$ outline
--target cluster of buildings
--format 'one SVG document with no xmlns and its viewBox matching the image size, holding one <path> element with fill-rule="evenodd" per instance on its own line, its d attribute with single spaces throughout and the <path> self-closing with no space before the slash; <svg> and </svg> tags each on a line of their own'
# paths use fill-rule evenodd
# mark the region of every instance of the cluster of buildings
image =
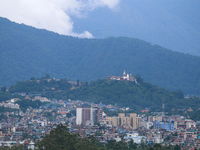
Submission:
<svg viewBox="0 0 200 150">
<path fill-rule="evenodd" d="M 13 109 L 20 109 L 20 108 L 19 104 L 14 103 L 19 100 L 21 99 L 17 98 L 14 98 L 10 100 L 7 100 L 5 103 L 4 100 L 1 104 L 0 102 L 0 106 Z M 50 100 L 45 97 L 37 96 L 35 96 L 32 98 L 31 99 L 29 95 L 24 95 L 26 97 L 24 99 L 32 100 L 33 101 L 38 100 L 42 102 L 47 102 L 51 103 L 51 100 Z M 24 93 L 20 93 L 22 96 L 23 94 Z"/>
<path fill-rule="evenodd" d="M 0 131 L 0 148 L 6 146 L 7 146 L 11 147 L 12 145 L 19 144 L 23 144 L 23 146 L 27 149 L 31 148 L 34 149 L 34 144 L 41 140 L 42 140 L 45 135 L 49 134 L 52 129 L 56 128 L 57 125 L 61 123 L 65 124 L 66 122 L 75 124 L 75 116 L 73 115 L 72 114 L 70 118 L 66 117 L 66 114 L 70 112 L 71 110 L 75 110 L 78 103 L 74 102 L 75 101 L 66 103 L 65 101 L 57 101 L 55 100 L 45 106 L 41 107 L 42 108 L 36 109 L 30 108 L 25 111 L 27 112 L 23 112 L 19 109 L 20 110 L 13 109 L 13 111 L 9 112 L 1 112 Z M 65 115 L 62 114 L 65 113 Z"/>
<path fill-rule="evenodd" d="M 156 128 L 160 130 L 163 129 L 165 129 L 169 131 L 174 131 L 174 121 L 172 120 L 168 122 L 166 122 L 154 121 L 153 126 L 153 128 Z"/>
<path fill-rule="evenodd" d="M 130 113 L 126 115 L 124 114 L 126 113 L 119 113 L 118 116 L 109 117 L 107 116 L 105 121 L 106 123 L 106 124 L 114 126 L 123 126 L 127 128 L 137 129 L 137 128 L 141 127 L 141 117 L 138 117 L 136 113 Z"/>
<path fill-rule="evenodd" d="M 33 101 L 38 100 L 42 102 L 51 102 L 51 100 L 47 99 L 49 98 L 39 96 L 37 95 L 32 98 L 31 99 L 29 95 L 25 95 L 27 96 L 23 99 L 28 99 Z"/>
<path fill-rule="evenodd" d="M 10 101 L 0 103 L 0 107 L 1 106 L 8 108 L 15 109 L 20 109 L 20 106 L 19 105 L 14 103 L 15 101 L 15 99 L 13 99 L 9 100 Z"/>
<path fill-rule="evenodd" d="M 76 124 L 78 125 L 83 124 L 88 125 L 92 125 L 96 122 L 100 122 L 102 119 L 102 109 L 97 107 L 89 106 L 90 105 L 83 107 L 82 106 L 78 106 L 76 109 Z"/>
<path fill-rule="evenodd" d="M 125 73 L 125 71 L 124 69 L 123 76 L 108 76 L 107 79 L 110 80 L 118 80 L 125 81 L 123 80 L 130 81 L 135 81 L 133 82 L 137 83 L 137 81 L 132 75 L 131 73 L 130 75 Z"/>
<path fill-rule="evenodd" d="M 41 140 L 45 135 L 49 134 L 52 129 L 56 128 L 56 125 L 61 123 L 65 124 L 67 121 L 69 130 L 72 133 L 78 134 L 82 137 L 87 137 L 91 135 L 95 136 L 101 143 L 106 143 L 110 140 L 120 141 L 122 136 L 124 136 L 125 141 L 133 140 L 135 143 L 139 144 L 143 141 L 148 144 L 156 143 L 160 143 L 164 145 L 180 145 L 184 148 L 188 149 L 196 147 L 196 148 L 200 148 L 200 122 L 196 122 L 179 115 L 170 116 L 166 116 L 162 113 L 158 114 L 152 114 L 152 116 L 146 116 L 145 114 L 127 113 L 127 108 L 123 109 L 113 105 L 96 104 L 79 100 L 75 101 L 69 99 L 68 101 L 58 100 L 49 100 L 45 97 L 40 100 L 47 100 L 52 102 L 38 109 L 29 108 L 24 113 L 20 110 L 9 112 L 1 113 L 2 118 L 0 124 L 0 147 L 7 146 L 11 146 L 15 144 L 22 144 L 28 148 L 34 148 L 34 144 Z M 116 116 L 108 116 L 103 112 L 104 108 L 110 111 L 124 111 L 124 113 L 120 113 Z M 12 99 L 6 102 L 9 103 L 13 103 L 20 99 Z M 37 99 L 41 98 L 33 96 Z M 76 116 L 73 112 L 76 112 Z M 28 96 L 25 97 L 29 99 Z"/>
<path fill-rule="evenodd" d="M 187 149 L 196 148 L 194 147 L 199 148 L 200 146 L 200 121 L 194 122 L 196 121 L 191 120 L 179 115 L 167 116 L 159 115 L 161 116 L 157 115 L 156 116 L 152 116 L 144 117 L 141 125 L 147 129 L 145 135 L 148 141 L 150 141 L 154 143 L 161 143 L 171 145 L 175 145 L 177 144 L 183 146 L 181 147 Z"/>
</svg>

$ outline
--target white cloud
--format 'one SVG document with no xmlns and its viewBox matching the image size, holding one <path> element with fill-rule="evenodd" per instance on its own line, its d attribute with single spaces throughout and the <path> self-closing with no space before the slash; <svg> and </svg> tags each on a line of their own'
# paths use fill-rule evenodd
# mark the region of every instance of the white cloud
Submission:
<svg viewBox="0 0 200 150">
<path fill-rule="evenodd" d="M 119 0 L 0 0 L 0 16 L 3 17 L 7 18 L 18 23 L 23 23 L 27 25 L 33 26 L 33 27 L 45 29 L 56 32 L 60 34 L 69 35 L 84 38 L 93 38 L 92 34 L 88 31 L 84 31 L 83 33 L 79 34 L 73 32 L 73 22 L 70 17 L 70 15 L 75 15 L 80 17 L 85 15 L 85 13 L 93 10 L 98 7 L 107 7 L 111 9 L 115 8 L 119 3 Z"/>
</svg>

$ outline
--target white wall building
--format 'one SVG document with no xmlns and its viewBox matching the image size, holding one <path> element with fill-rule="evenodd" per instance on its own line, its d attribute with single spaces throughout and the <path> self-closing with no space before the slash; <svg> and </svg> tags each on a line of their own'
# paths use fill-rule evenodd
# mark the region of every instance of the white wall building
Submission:
<svg viewBox="0 0 200 150">
<path fill-rule="evenodd" d="M 135 142 L 134 143 L 140 144 L 142 141 L 143 139 L 145 143 L 146 137 L 144 136 L 139 136 L 139 133 L 126 133 L 126 137 L 125 135 L 124 138 L 126 141 L 130 141 L 131 139 Z"/>
<path fill-rule="evenodd" d="M 82 107 L 77 107 L 76 110 L 76 125 L 80 125 L 82 122 Z"/>
</svg>

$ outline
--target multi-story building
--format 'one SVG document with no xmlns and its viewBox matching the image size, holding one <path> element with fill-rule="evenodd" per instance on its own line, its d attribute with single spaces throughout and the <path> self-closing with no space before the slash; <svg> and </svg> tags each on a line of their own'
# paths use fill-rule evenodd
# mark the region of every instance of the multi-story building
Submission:
<svg viewBox="0 0 200 150">
<path fill-rule="evenodd" d="M 155 128 L 160 129 L 165 129 L 169 131 L 174 131 L 174 121 L 171 121 L 167 123 L 162 122 L 158 121 L 154 121 L 154 126 L 153 126 L 155 130 Z"/>
<path fill-rule="evenodd" d="M 131 113 L 126 116 L 125 117 L 125 113 L 119 113 L 117 118 L 116 116 L 113 117 L 106 117 L 106 124 L 108 124 L 114 126 L 121 126 L 126 125 L 131 127 L 135 129 L 141 126 L 141 118 L 136 116 L 138 115 L 135 113 Z"/>
<path fill-rule="evenodd" d="M 196 127 L 196 123 L 194 121 L 187 119 L 186 120 L 176 121 L 175 120 L 174 127 L 175 129 L 180 128 L 186 129 L 195 128 Z"/>
<path fill-rule="evenodd" d="M 152 122 L 157 121 L 162 121 L 163 117 L 164 116 L 160 116 L 158 115 L 156 116 L 148 116 L 148 121 Z"/>
<path fill-rule="evenodd" d="M 101 109 L 97 107 L 77 107 L 76 110 L 76 123 L 77 125 L 84 124 L 88 125 L 89 124 L 94 124 L 95 122 L 99 122 L 102 118 L 102 109 Z"/>
</svg>

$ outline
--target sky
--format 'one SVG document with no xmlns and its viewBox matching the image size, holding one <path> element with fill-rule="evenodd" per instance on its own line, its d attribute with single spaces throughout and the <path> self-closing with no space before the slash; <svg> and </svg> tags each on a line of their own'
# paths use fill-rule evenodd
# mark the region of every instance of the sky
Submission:
<svg viewBox="0 0 200 150">
<path fill-rule="evenodd" d="M 108 7 L 111 11 L 115 9 L 119 4 L 121 0 L 0 0 L 0 17 L 8 18 L 8 19 L 17 23 L 21 23 L 38 28 L 43 29 L 44 29 L 55 32 L 60 34 L 83 38 L 93 38 L 93 35 L 88 31 L 84 31 L 80 34 L 74 32 L 73 29 L 73 21 L 71 18 L 71 16 L 83 17 L 87 17 L 87 14 L 96 9 L 100 7 Z"/>
</svg>

